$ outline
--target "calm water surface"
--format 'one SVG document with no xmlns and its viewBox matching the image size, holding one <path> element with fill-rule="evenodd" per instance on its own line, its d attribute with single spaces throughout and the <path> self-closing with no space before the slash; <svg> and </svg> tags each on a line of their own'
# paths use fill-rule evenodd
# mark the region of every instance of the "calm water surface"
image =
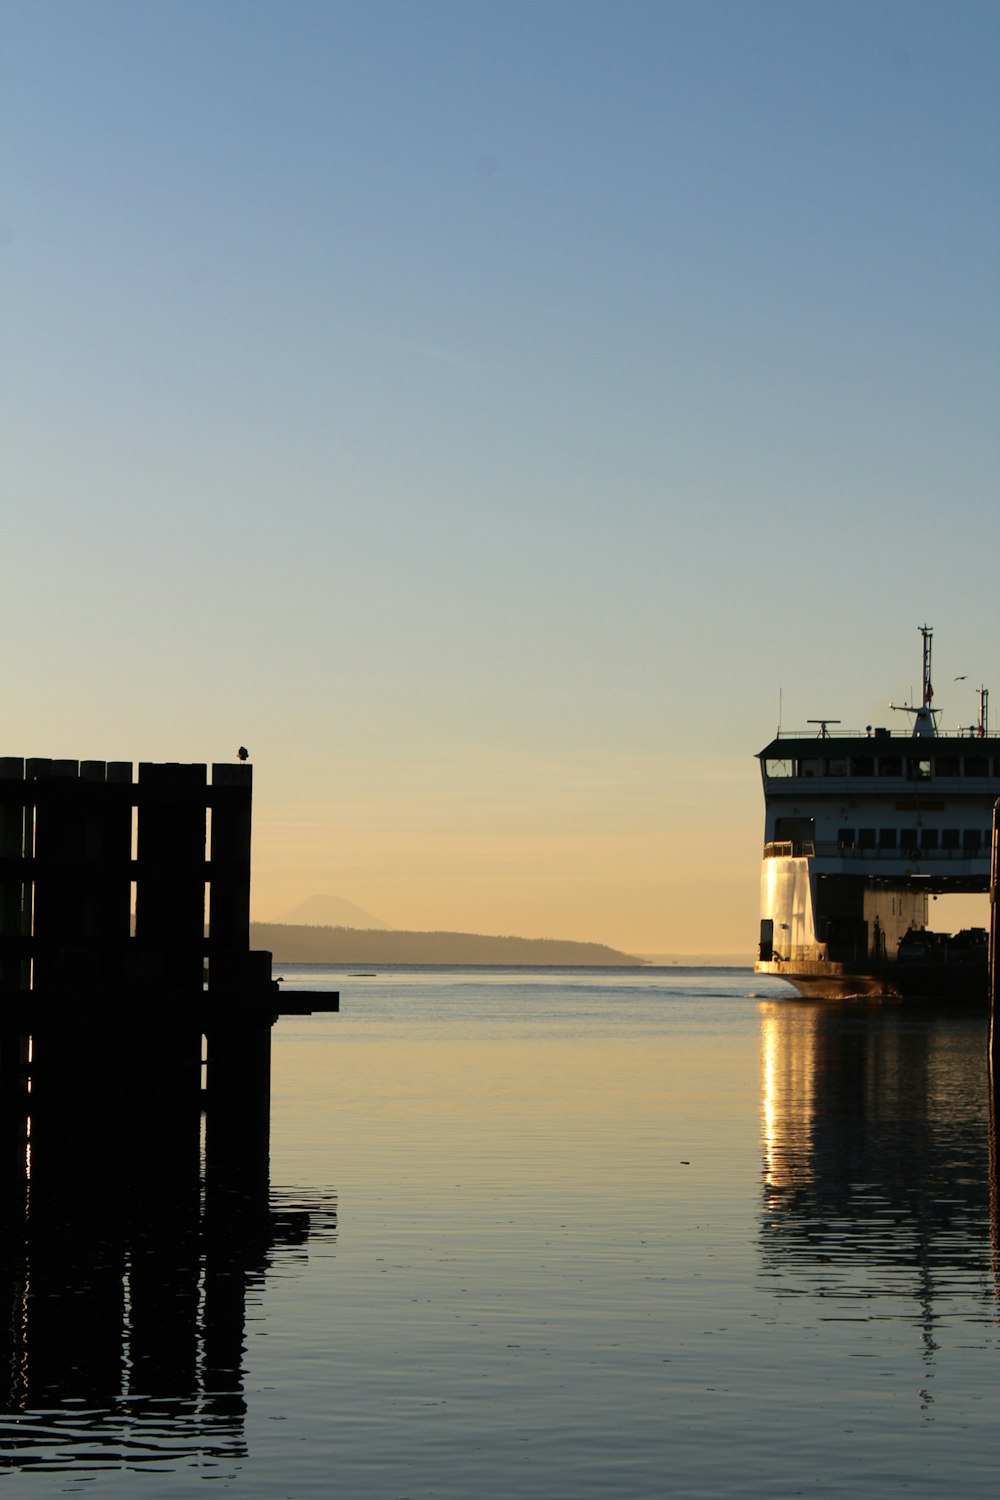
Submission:
<svg viewBox="0 0 1000 1500">
<path fill-rule="evenodd" d="M 0 1486 L 17 1495 L 315 1497 L 550 1497 L 994 1495 L 998 1468 L 1000 1234 L 982 1017 L 797 1002 L 783 986 L 738 970 L 549 971 L 399 970 L 369 976 L 287 967 L 286 984 L 341 989 L 341 1015 L 280 1021 L 274 1032 L 270 1216 L 213 1237 L 150 1227 L 128 1248 L 92 1243 L 89 1255 L 8 1236 L 3 1287 L 11 1324 L 7 1412 L 0 1422 Z"/>
</svg>

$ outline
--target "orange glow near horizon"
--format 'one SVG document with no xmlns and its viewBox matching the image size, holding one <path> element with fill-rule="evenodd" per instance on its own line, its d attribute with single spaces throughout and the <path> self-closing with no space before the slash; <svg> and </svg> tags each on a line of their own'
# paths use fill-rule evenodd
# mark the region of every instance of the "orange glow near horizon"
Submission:
<svg viewBox="0 0 1000 1500">
<path fill-rule="evenodd" d="M 668 757 L 595 755 L 575 758 L 471 757 L 468 766 L 452 765 L 444 776 L 428 767 L 397 786 L 388 775 L 348 776 L 334 803 L 328 791 L 314 802 L 276 803 L 260 783 L 255 794 L 253 913 L 256 920 L 273 921 L 299 902 L 318 894 L 341 896 L 400 929 L 467 931 L 600 942 L 634 953 L 749 953 L 756 938 L 761 807 L 753 774 L 742 783 L 721 769 Z"/>
</svg>

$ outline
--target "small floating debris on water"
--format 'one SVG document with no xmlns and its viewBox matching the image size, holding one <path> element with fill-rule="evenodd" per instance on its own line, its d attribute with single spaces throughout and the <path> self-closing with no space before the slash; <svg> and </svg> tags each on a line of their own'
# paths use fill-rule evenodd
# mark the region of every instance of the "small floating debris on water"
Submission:
<svg viewBox="0 0 1000 1500">
<path fill-rule="evenodd" d="M 346 977 L 377 977 L 377 973 L 373 971 L 365 971 L 361 972 L 350 972 Z"/>
</svg>

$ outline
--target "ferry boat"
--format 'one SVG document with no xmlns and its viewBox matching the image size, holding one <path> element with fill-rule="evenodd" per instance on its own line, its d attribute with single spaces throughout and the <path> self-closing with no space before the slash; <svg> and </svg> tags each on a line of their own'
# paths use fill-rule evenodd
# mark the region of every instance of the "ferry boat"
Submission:
<svg viewBox="0 0 1000 1500">
<path fill-rule="evenodd" d="M 760 945 L 755 971 L 788 980 L 803 995 L 820 998 L 867 996 L 987 999 L 987 929 L 974 927 L 953 934 L 928 929 L 929 902 L 935 895 L 988 892 L 994 803 L 1000 795 L 1000 737 L 989 735 L 987 690 L 979 689 L 979 723 L 951 734 L 939 733 L 931 680 L 932 626 L 919 627 L 923 642 L 921 702 L 897 706 L 912 716 L 912 729 L 900 735 L 883 726 L 843 732 L 836 720 L 809 720 L 817 729 L 777 737 L 759 753 L 766 809 L 761 888 Z"/>
</svg>

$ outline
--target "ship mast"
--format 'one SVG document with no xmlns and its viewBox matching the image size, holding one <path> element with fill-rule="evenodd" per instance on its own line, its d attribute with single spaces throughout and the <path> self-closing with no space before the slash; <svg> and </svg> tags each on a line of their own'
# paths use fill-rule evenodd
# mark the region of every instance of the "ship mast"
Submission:
<svg viewBox="0 0 1000 1500">
<path fill-rule="evenodd" d="M 919 628 L 922 638 L 922 684 L 921 705 L 917 707 L 912 705 L 890 705 L 893 710 L 912 713 L 914 717 L 912 733 L 914 737 L 935 737 L 937 732 L 936 720 L 940 711 L 932 708 L 933 692 L 931 677 L 931 664 L 933 627 L 924 625 Z"/>
<path fill-rule="evenodd" d="M 922 684 L 922 707 L 926 710 L 930 710 L 933 694 L 933 689 L 931 679 L 931 661 L 933 628 L 923 624 L 919 629 L 923 639 Z"/>
</svg>

